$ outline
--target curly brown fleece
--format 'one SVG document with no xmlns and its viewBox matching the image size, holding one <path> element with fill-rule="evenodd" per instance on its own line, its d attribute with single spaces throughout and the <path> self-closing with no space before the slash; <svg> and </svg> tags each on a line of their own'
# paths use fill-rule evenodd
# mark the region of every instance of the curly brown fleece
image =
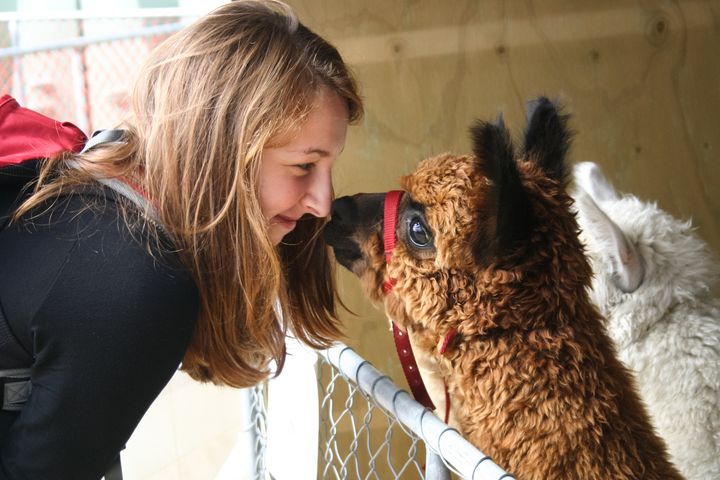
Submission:
<svg viewBox="0 0 720 480">
<path fill-rule="evenodd" d="M 516 156 L 504 124 L 480 123 L 474 127 L 475 155 L 442 155 L 425 160 L 401 182 L 405 194 L 399 208 L 398 242 L 389 265 L 385 265 L 377 196 L 363 195 L 338 200 L 326 236 L 340 262 L 359 276 L 369 297 L 384 304 L 388 315 L 410 331 L 423 354 L 436 357 L 451 394 L 461 434 L 519 479 L 682 479 L 668 459 L 664 444 L 653 430 L 630 373 L 620 364 L 599 314 L 587 296 L 592 273 L 578 238 L 578 228 L 564 184 L 564 159 L 568 144 L 567 121 L 547 99 L 538 99 L 530 116 L 522 152 Z M 432 236 L 432 247 L 414 245 L 405 226 L 420 220 Z M 443 357 L 437 349 L 450 328 L 459 332 Z M 389 278 L 397 279 L 390 295 L 382 295 L 382 283 Z"/>
</svg>

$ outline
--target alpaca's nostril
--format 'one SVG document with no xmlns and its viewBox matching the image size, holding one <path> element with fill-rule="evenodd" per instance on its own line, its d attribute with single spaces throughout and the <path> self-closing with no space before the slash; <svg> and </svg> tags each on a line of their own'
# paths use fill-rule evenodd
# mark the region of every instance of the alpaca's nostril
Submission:
<svg viewBox="0 0 720 480">
<path fill-rule="evenodd" d="M 354 221 L 352 220 L 357 217 L 358 211 L 356 203 L 352 197 L 344 196 L 333 201 L 331 209 L 331 216 L 332 222 L 341 225 Z"/>
</svg>

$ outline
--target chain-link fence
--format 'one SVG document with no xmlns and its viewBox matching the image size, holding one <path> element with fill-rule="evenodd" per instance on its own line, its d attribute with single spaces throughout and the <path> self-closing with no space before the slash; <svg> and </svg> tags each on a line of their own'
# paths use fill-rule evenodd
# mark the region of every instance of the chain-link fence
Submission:
<svg viewBox="0 0 720 480">
<path fill-rule="evenodd" d="M 415 434 L 398 422 L 396 415 L 385 411 L 353 381 L 344 375 L 323 357 L 318 364 L 318 383 L 321 394 L 320 441 L 321 468 L 317 477 L 324 479 L 415 479 L 424 477 L 424 445 Z"/>
<path fill-rule="evenodd" d="M 135 76 L 148 52 L 170 35 L 195 18 L 198 14 L 184 9 L 168 9 L 164 15 L 156 10 L 144 13 L 140 10 L 128 12 L 126 17 L 107 18 L 75 12 L 67 14 L 62 18 L 43 16 L 0 14 L 0 94 L 7 93 L 16 98 L 22 105 L 58 119 L 74 123 L 87 133 L 99 128 L 111 128 L 121 121 L 129 110 L 129 96 Z"/>
<path fill-rule="evenodd" d="M 259 478 L 263 478 L 267 476 L 268 471 L 265 452 L 267 451 L 267 420 L 266 397 L 266 384 L 263 383 L 249 389 L 250 401 L 249 415 L 253 432 L 251 446 L 252 451 L 254 455 L 254 470 Z"/>
<path fill-rule="evenodd" d="M 321 360 L 318 365 L 318 381 L 323 398 L 321 404 L 321 456 L 318 478 L 338 480 L 343 479 L 410 479 L 441 480 L 450 479 L 451 472 L 463 479 L 492 480 L 514 478 L 467 441 L 454 429 L 444 423 L 381 372 L 346 345 L 340 344 L 320 353 Z"/>
<path fill-rule="evenodd" d="M 253 389 L 248 410 L 253 412 L 248 423 L 251 431 L 244 443 L 254 445 L 245 451 L 254 456 L 255 469 L 250 476 L 256 480 L 299 478 L 331 480 L 447 480 L 454 478 L 477 480 L 497 480 L 514 478 L 413 398 L 349 347 L 340 343 L 327 350 L 306 355 L 299 352 L 296 341 L 290 340 L 286 370 L 281 376 Z M 308 372 L 316 378 L 317 396 L 313 395 L 315 404 L 303 402 L 302 397 L 308 398 L 312 385 L 308 385 Z M 281 428 L 267 429 L 267 421 L 281 424 Z M 280 388 L 274 388 L 279 380 L 286 384 Z M 319 409 L 319 416 L 313 420 L 314 411 Z M 296 420 L 308 416 L 310 421 Z M 314 463 L 308 469 L 308 461 Z"/>
</svg>

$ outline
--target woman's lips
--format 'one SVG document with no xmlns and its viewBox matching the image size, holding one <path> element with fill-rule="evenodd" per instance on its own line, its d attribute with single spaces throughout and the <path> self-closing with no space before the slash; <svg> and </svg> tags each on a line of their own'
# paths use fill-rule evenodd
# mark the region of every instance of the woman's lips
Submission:
<svg viewBox="0 0 720 480">
<path fill-rule="evenodd" d="M 294 219 L 287 217 L 279 215 L 277 215 L 276 217 L 275 215 L 275 220 L 273 223 L 284 227 L 290 230 L 294 229 L 296 225 L 297 221 Z"/>
</svg>

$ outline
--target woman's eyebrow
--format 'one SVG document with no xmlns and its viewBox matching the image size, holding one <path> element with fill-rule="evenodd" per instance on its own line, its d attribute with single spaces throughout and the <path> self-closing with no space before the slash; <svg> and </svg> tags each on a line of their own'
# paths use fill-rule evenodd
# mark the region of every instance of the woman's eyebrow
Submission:
<svg viewBox="0 0 720 480">
<path fill-rule="evenodd" d="M 303 149 L 301 152 L 308 155 L 316 154 L 322 156 L 320 157 L 325 157 L 330 156 L 330 152 L 326 150 L 319 148 L 310 147 L 310 148 Z"/>
<path fill-rule="evenodd" d="M 317 155 L 321 157 L 326 157 L 330 156 L 330 152 L 324 149 L 316 147 L 309 147 L 305 148 L 299 148 L 295 149 L 291 148 L 285 151 L 295 154 L 307 155 L 308 156 L 313 155 Z"/>
<path fill-rule="evenodd" d="M 287 151 L 295 153 L 299 153 L 305 155 L 318 155 L 321 157 L 329 157 L 332 155 L 330 151 L 317 147 L 306 147 L 308 148 L 288 149 Z M 341 154 L 344 150 L 344 145 L 340 152 Z"/>
</svg>

